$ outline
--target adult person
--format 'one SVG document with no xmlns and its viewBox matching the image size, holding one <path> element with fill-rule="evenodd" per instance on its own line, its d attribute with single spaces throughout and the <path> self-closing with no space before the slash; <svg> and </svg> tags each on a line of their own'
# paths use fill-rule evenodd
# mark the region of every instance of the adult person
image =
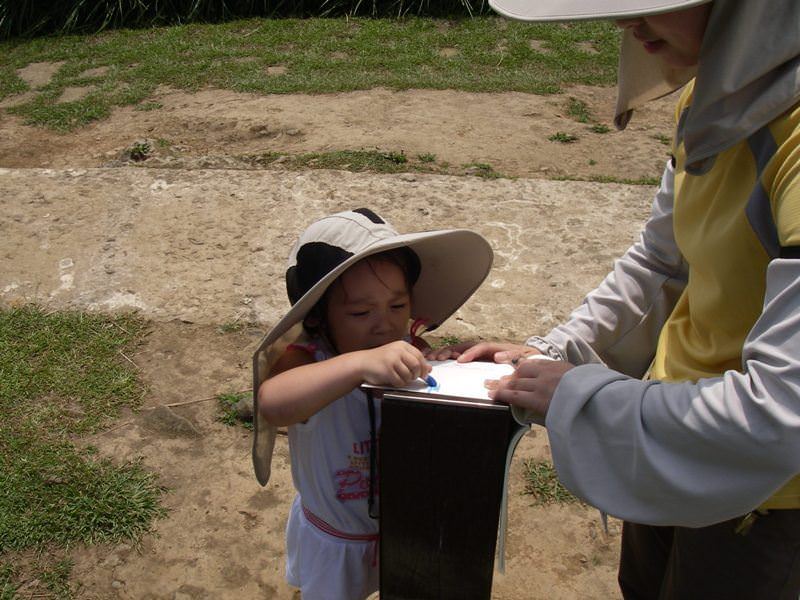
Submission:
<svg viewBox="0 0 800 600">
<path fill-rule="evenodd" d="M 640 239 L 615 264 L 613 271 L 565 322 L 543 337 L 532 337 L 522 346 L 492 343 L 455 346 L 429 358 L 459 355 L 461 361 L 480 359 L 508 360 L 541 353 L 557 360 L 519 360 L 515 374 L 494 384 L 493 398 L 513 404 L 515 413 L 546 425 L 559 478 L 568 488 L 601 510 L 624 519 L 619 579 L 624 598 L 798 598 L 800 591 L 800 349 L 800 1 L 751 2 L 746 0 L 489 0 L 497 12 L 513 18 L 535 21 L 611 18 L 623 29 L 616 124 L 624 128 L 636 106 L 686 84 L 678 103 L 673 151 Z"/>
</svg>

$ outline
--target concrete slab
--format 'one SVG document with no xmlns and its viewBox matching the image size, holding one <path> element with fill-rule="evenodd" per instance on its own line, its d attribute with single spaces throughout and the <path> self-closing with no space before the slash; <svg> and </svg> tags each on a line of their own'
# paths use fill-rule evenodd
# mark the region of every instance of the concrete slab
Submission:
<svg viewBox="0 0 800 600">
<path fill-rule="evenodd" d="M 267 329 L 288 309 L 283 280 L 286 257 L 298 233 L 313 219 L 342 209 L 368 206 L 404 231 L 470 227 L 488 238 L 496 253 L 493 271 L 478 292 L 439 332 L 464 338 L 476 336 L 516 339 L 555 326 L 611 268 L 612 261 L 633 242 L 649 211 L 653 187 L 561 181 L 497 179 L 404 174 L 383 175 L 328 171 L 173 170 L 140 168 L 103 169 L 0 169 L 0 303 L 36 302 L 55 309 L 72 308 L 105 311 L 137 309 L 147 318 L 207 323 L 254 322 Z"/>
</svg>

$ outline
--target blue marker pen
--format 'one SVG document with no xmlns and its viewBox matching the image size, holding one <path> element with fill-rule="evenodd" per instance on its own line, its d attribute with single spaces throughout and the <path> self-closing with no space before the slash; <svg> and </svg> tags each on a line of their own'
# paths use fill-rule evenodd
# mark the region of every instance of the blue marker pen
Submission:
<svg viewBox="0 0 800 600">
<path fill-rule="evenodd" d="M 431 375 L 427 375 L 424 379 L 425 383 L 430 387 L 436 388 L 438 387 L 438 383 Z"/>
</svg>

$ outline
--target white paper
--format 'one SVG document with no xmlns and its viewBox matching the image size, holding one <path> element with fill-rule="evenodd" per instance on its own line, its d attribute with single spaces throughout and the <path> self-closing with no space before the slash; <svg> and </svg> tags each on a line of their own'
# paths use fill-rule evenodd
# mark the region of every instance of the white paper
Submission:
<svg viewBox="0 0 800 600">
<path fill-rule="evenodd" d="M 488 379 L 496 380 L 503 376 L 513 373 L 514 369 L 511 365 L 477 361 L 464 363 L 459 363 L 455 360 L 448 360 L 444 361 L 428 361 L 432 368 L 430 375 L 435 379 L 438 385 L 434 387 L 427 385 L 423 380 L 417 380 L 409 385 L 398 389 L 456 397 L 489 400 L 488 390 L 483 383 Z"/>
</svg>

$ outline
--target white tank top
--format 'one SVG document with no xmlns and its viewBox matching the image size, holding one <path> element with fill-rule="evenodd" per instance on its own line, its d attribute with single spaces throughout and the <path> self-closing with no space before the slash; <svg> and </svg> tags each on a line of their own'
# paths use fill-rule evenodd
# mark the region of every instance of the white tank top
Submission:
<svg viewBox="0 0 800 600">
<path fill-rule="evenodd" d="M 357 388 L 328 405 L 305 422 L 289 426 L 288 431 L 292 474 L 294 485 L 300 495 L 302 504 L 311 512 L 339 531 L 354 534 L 373 534 L 378 532 L 378 521 L 368 516 L 370 449 L 370 428 L 367 398 L 364 392 Z M 317 337 L 310 347 L 317 362 L 334 356 L 324 341 Z M 376 400 L 376 428 L 380 427 L 380 404 Z M 377 481 L 375 487 L 376 499 L 378 494 Z"/>
</svg>

